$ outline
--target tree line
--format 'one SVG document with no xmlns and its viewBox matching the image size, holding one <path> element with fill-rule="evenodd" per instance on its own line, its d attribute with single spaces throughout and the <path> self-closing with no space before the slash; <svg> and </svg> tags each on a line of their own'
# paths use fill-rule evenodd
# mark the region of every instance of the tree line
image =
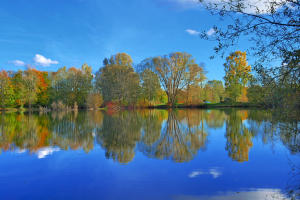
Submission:
<svg viewBox="0 0 300 200">
<path fill-rule="evenodd" d="M 171 54 L 146 59 L 134 67 L 132 58 L 127 53 L 119 53 L 103 60 L 103 65 L 94 75 L 92 72 L 92 67 L 85 64 L 80 68 L 70 67 L 72 68 L 63 67 L 55 72 L 40 71 L 33 68 L 28 68 L 27 70 L 14 72 L 4 70 L 0 72 L 0 107 L 4 108 L 11 107 L 46 107 L 54 110 L 88 108 L 92 108 L 96 109 L 103 105 L 120 106 L 146 107 L 160 105 L 167 105 L 171 107 L 182 104 L 190 106 L 197 105 L 204 103 L 224 103 L 247 102 L 269 106 L 272 105 L 278 106 L 280 101 L 287 101 L 284 97 L 293 98 L 299 98 L 299 83 L 294 81 L 292 77 L 289 78 L 285 85 L 281 85 L 279 92 L 283 98 L 279 100 L 277 94 L 270 94 L 270 80 L 265 84 L 257 83 L 258 77 L 254 77 L 251 72 L 251 67 L 247 62 L 246 52 L 237 51 L 230 54 L 226 59 L 224 65 L 225 75 L 224 80 L 225 86 L 221 80 L 207 80 L 206 74 L 203 64 L 197 64 L 194 58 L 190 54 L 181 52 L 169 53 Z M 286 65 L 292 65 L 296 62 L 291 57 L 290 60 L 286 60 Z M 269 99 L 276 96 L 277 100 Z M 272 80 L 276 86 L 276 80 Z M 298 93 L 294 94 L 295 89 Z"/>
</svg>

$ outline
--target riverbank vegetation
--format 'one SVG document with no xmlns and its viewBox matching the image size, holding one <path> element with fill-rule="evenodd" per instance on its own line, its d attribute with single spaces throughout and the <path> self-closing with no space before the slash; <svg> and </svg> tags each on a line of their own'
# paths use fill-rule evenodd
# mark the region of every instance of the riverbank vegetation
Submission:
<svg viewBox="0 0 300 200">
<path fill-rule="evenodd" d="M 103 60 L 103 66 L 94 75 L 91 66 L 85 64 L 80 68 L 70 67 L 72 68 L 63 67 L 54 72 L 39 71 L 33 68 L 18 72 L 6 71 L 0 71 L 0 106 L 3 110 L 9 108 L 30 109 L 35 108 L 41 111 L 54 110 L 76 110 L 82 108 L 97 109 L 102 106 L 117 109 L 124 107 L 158 107 L 162 108 L 175 107 L 206 107 L 251 106 L 280 107 L 284 106 L 299 107 L 299 76 L 287 73 L 284 81 L 273 76 L 269 75 L 269 79 L 260 80 L 259 76 L 254 77 L 248 64 L 245 52 L 235 51 L 228 56 L 224 65 L 225 72 L 224 83 L 220 80 L 207 80 L 205 73 L 204 66 L 197 64 L 195 60 L 190 54 L 179 52 L 152 58 L 148 58 L 135 66 L 130 56 L 125 53 L 119 53 Z M 284 60 L 284 65 L 292 68 L 299 67 L 299 51 Z"/>
</svg>

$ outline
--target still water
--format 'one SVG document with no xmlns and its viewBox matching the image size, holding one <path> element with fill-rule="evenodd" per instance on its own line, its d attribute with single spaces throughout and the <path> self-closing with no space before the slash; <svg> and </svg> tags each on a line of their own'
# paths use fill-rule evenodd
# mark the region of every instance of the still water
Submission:
<svg viewBox="0 0 300 200">
<path fill-rule="evenodd" d="M 9 113 L 0 115 L 0 199 L 7 200 L 21 199 L 38 200 L 92 199 L 141 200 L 145 199 L 172 200 L 199 200 L 206 199 L 210 200 L 287 199 L 298 199 L 300 188 L 300 145 L 299 126 L 297 119 L 287 119 L 279 113 L 274 113 L 267 111 L 227 109 L 223 110 L 178 110 L 174 111 L 154 110 L 125 111 L 116 113 L 98 111 L 39 114 L 25 114 Z"/>
</svg>

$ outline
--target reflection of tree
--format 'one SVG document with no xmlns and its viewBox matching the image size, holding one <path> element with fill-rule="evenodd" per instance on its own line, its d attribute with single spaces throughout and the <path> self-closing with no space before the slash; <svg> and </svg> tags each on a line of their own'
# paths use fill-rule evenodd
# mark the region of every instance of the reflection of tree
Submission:
<svg viewBox="0 0 300 200">
<path fill-rule="evenodd" d="M 106 115 L 104 117 L 103 124 L 102 128 L 97 130 L 97 142 L 106 150 L 105 154 L 107 158 L 112 158 L 112 159 L 121 163 L 126 163 L 130 162 L 133 158 L 135 154 L 134 149 L 135 151 L 136 143 L 140 140 L 141 132 L 141 123 L 138 117 L 136 112 L 121 112 L 112 116 Z"/>
<path fill-rule="evenodd" d="M 300 144 L 299 115 L 299 111 L 281 110 L 251 110 L 249 113 L 250 125 L 250 129 L 255 135 L 260 134 L 262 139 L 265 144 L 270 143 L 274 143 L 280 139 L 285 146 L 289 149 L 292 154 L 300 153 Z"/>
<path fill-rule="evenodd" d="M 197 126 L 192 127 L 178 120 L 177 113 L 173 111 L 169 111 L 168 118 L 159 135 L 160 137 L 156 139 L 158 135 L 158 131 L 154 132 L 152 141 L 156 140 L 153 144 L 145 143 L 145 142 L 141 144 L 141 150 L 148 156 L 163 159 L 171 159 L 177 162 L 182 162 L 191 160 L 196 154 L 199 149 L 205 145 L 206 137 L 207 135 Z M 153 123 L 150 119 L 149 122 Z"/>
<path fill-rule="evenodd" d="M 85 112 L 75 114 L 71 113 L 59 114 L 52 113 L 52 115 L 39 115 L 41 116 L 30 114 L 31 115 L 15 114 L 16 113 L 10 114 L 0 115 L 0 149 L 6 150 L 25 149 L 34 152 L 44 147 L 51 146 L 57 146 L 63 149 L 75 149 L 82 148 L 87 152 L 92 149 L 94 144 L 93 129 L 95 125 L 90 123 L 90 119 Z M 98 116 L 97 123 L 101 125 L 101 117 Z M 98 114 L 94 114 L 94 116 L 103 115 L 99 112 Z"/>
<path fill-rule="evenodd" d="M 205 116 L 206 119 L 206 123 L 208 127 L 213 128 L 219 128 L 223 127 L 226 117 L 226 115 L 224 111 L 222 110 L 210 110 Z"/>
<path fill-rule="evenodd" d="M 251 133 L 246 127 L 243 123 L 243 119 L 246 119 L 247 113 L 247 111 L 240 111 L 230 110 L 228 116 L 228 118 L 226 124 L 226 140 L 227 138 L 226 149 L 230 157 L 234 160 L 241 162 L 248 161 L 248 157 L 249 151 L 253 144 L 252 143 L 252 135 Z"/>
</svg>

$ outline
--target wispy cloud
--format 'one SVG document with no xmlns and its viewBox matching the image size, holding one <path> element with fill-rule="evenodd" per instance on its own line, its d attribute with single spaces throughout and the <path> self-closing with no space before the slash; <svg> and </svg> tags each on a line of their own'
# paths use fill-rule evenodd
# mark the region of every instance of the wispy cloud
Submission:
<svg viewBox="0 0 300 200">
<path fill-rule="evenodd" d="M 51 65 L 52 64 L 58 64 L 59 62 L 55 60 L 51 60 L 50 58 L 47 58 L 42 55 L 38 54 L 36 54 L 34 58 L 35 64 L 40 65 L 46 67 Z"/>
<path fill-rule="evenodd" d="M 16 66 L 21 67 L 21 66 L 25 66 L 25 62 L 24 62 L 20 60 L 16 60 L 8 62 L 11 63 Z"/>
<path fill-rule="evenodd" d="M 185 30 L 188 34 L 193 35 L 199 35 L 200 33 L 201 32 L 191 29 L 187 29 Z"/>
<path fill-rule="evenodd" d="M 209 36 L 213 36 L 211 35 L 215 34 L 215 30 L 216 29 L 212 28 L 210 29 L 205 33 Z"/>
</svg>

